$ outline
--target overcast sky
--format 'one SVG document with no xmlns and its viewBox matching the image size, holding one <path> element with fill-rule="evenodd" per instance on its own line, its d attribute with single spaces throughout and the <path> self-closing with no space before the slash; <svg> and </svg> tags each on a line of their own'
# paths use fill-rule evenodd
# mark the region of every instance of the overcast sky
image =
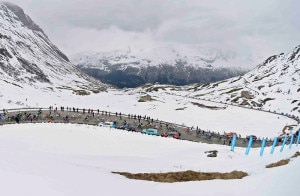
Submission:
<svg viewBox="0 0 300 196">
<path fill-rule="evenodd" d="M 10 2 L 17 4 L 41 27 L 52 41 L 64 52 L 68 55 L 87 50 L 108 50 L 131 46 L 132 47 L 148 47 L 164 43 L 196 44 L 202 46 L 242 52 L 242 53 L 257 54 L 267 57 L 271 55 L 289 51 L 300 44 L 300 0 L 177 0 L 10 0 Z"/>
</svg>

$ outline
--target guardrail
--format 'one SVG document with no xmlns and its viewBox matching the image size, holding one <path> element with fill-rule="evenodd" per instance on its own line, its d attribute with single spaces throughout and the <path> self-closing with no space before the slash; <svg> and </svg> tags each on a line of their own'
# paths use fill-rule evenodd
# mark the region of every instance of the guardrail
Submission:
<svg viewBox="0 0 300 196">
<path fill-rule="evenodd" d="M 232 151 L 235 146 L 242 147 L 247 147 L 249 144 L 249 140 L 245 138 L 235 137 L 235 141 L 233 141 L 233 137 L 226 137 L 225 135 L 212 132 L 208 132 L 200 129 L 198 130 L 191 130 L 191 128 L 185 125 L 173 123 L 168 122 L 152 118 L 148 116 L 144 116 L 133 114 L 126 114 L 118 112 L 113 112 L 97 109 L 87 109 L 71 107 L 67 107 L 53 108 L 52 106 L 48 108 L 22 108 L 4 109 L 0 110 L 0 115 L 5 113 L 12 118 L 15 115 L 27 113 L 32 113 L 37 114 L 42 110 L 42 114 L 35 119 L 25 119 L 21 120 L 20 119 L 21 123 L 32 122 L 38 123 L 39 122 L 55 122 L 64 123 L 68 122 L 72 123 L 83 124 L 97 125 L 102 119 L 112 119 L 122 123 L 122 120 L 127 120 L 128 122 L 141 121 L 146 124 L 164 127 L 168 130 L 169 128 L 180 131 L 182 135 L 181 139 L 212 144 L 227 145 L 231 146 Z M 269 146 L 274 145 L 274 140 L 262 141 L 258 140 L 251 143 L 250 148 L 258 148 L 261 146 L 261 142 L 265 142 L 265 146 Z M 10 121 L 1 119 L 0 125 L 7 124 L 18 123 L 13 121 L 15 120 L 10 118 Z M 277 146 L 283 143 L 279 139 L 276 142 L 276 146 Z M 57 117 L 55 116 L 52 120 L 51 115 L 57 115 L 60 114 L 61 116 Z M 72 115 L 77 115 L 77 119 L 72 119 Z M 161 128 L 161 134 L 163 131 Z M 78 117 L 80 114 L 80 118 Z"/>
</svg>

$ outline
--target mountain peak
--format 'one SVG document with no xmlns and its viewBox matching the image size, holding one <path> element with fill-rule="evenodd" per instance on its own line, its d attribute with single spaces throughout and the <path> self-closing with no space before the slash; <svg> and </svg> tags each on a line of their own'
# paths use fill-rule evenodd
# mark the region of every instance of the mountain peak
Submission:
<svg viewBox="0 0 300 196">
<path fill-rule="evenodd" d="M 39 31 L 43 33 L 44 34 L 43 30 L 35 23 L 33 21 L 28 15 L 26 15 L 23 9 L 17 5 L 10 2 L 8 2 L 4 1 L 3 4 L 15 14 L 24 25 L 25 26 L 32 30 L 37 31 Z"/>
<path fill-rule="evenodd" d="M 74 89 L 79 88 L 83 84 L 92 84 L 98 85 L 98 83 L 77 69 L 74 65 L 69 62 L 67 57 L 53 44 L 43 31 L 30 17 L 26 15 L 22 8 L 14 4 L 7 2 L 0 2 L 0 77 L 0 82 L 9 82 L 21 87 L 24 85 L 37 86 L 47 86 L 47 89 L 54 89 L 53 87 L 61 88 L 61 86 L 72 85 Z"/>
<path fill-rule="evenodd" d="M 41 36 L 39 35 L 37 35 L 45 41 L 48 45 L 52 45 L 51 46 L 58 55 L 66 61 L 69 61 L 68 57 L 55 46 L 53 45 L 47 36 L 44 32 L 40 27 L 40 26 L 35 23 L 24 11 L 22 8 L 17 5 L 10 2 L 3 1 L 1 2 L 0 0 L 0 11 L 1 9 L 3 10 L 5 14 L 6 20 L 10 20 L 12 19 L 16 21 L 18 21 L 23 25 L 30 30 L 32 30 L 34 34 L 41 34 Z M 2 3 L 2 7 L 1 5 Z"/>
</svg>

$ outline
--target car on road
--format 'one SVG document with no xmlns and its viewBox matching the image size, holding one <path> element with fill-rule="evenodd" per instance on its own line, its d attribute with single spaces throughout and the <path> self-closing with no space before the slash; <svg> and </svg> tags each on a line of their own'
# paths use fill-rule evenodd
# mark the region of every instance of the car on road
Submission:
<svg viewBox="0 0 300 196">
<path fill-rule="evenodd" d="M 166 133 L 162 133 L 161 136 L 164 137 L 170 137 L 175 139 L 179 139 L 180 137 L 180 136 L 178 132 L 164 132 Z"/>
<path fill-rule="evenodd" d="M 133 126 L 129 124 L 125 124 L 127 125 L 122 125 L 118 128 L 121 129 L 129 131 L 136 131 L 136 128 Z"/>
<path fill-rule="evenodd" d="M 115 126 L 114 122 L 107 121 L 105 122 L 100 122 L 98 125 L 98 126 L 103 127 L 111 128 L 115 128 Z"/>
<path fill-rule="evenodd" d="M 225 133 L 225 136 L 228 137 L 233 137 L 233 135 L 236 135 L 236 138 L 238 136 L 236 132 L 228 132 L 230 133 Z"/>
<path fill-rule="evenodd" d="M 158 136 L 159 135 L 158 130 L 153 128 L 148 128 L 150 129 L 143 129 L 141 133 L 144 134 L 150 135 L 154 135 Z"/>
</svg>

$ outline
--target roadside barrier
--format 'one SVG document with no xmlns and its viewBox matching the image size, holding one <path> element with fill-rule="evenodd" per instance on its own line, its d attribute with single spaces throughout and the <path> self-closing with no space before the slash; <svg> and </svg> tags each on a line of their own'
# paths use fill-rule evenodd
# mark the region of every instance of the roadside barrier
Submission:
<svg viewBox="0 0 300 196">
<path fill-rule="evenodd" d="M 246 149 L 245 155 L 248 155 L 253 142 L 253 138 L 254 137 L 250 136 L 248 145 Z"/>
<path fill-rule="evenodd" d="M 285 136 L 282 143 L 280 150 L 280 152 L 283 152 L 284 149 L 287 144 L 288 140 L 290 140 L 289 146 L 289 150 L 290 148 L 291 150 L 294 143 L 297 147 L 298 146 L 300 139 L 300 133 L 299 135 L 300 129 L 296 132 L 298 132 L 297 140 L 295 142 L 295 134 L 291 134 L 291 136 L 285 135 Z M 248 155 L 250 151 L 253 142 L 253 138 L 254 137 L 250 136 L 248 144 L 246 150 L 245 155 Z M 260 151 L 260 156 L 262 157 L 264 153 L 264 150 L 266 146 L 267 140 L 265 139 L 263 139 Z M 274 152 L 276 145 L 277 147 L 278 141 L 278 137 L 275 137 L 273 143 L 273 144 L 271 148 L 270 154 L 272 155 Z M 231 146 L 231 150 L 233 151 L 234 147 L 235 146 Z M 235 139 L 232 139 L 232 143 L 234 140 Z"/>
<path fill-rule="evenodd" d="M 145 116 L 104 111 L 97 109 L 82 109 L 71 107 L 66 107 L 54 108 L 51 106 L 48 108 L 22 108 L 4 109 L 0 110 L 0 117 L 2 116 L 2 119 L 0 118 L 0 124 L 10 124 L 14 123 L 14 119 L 9 117 L 19 114 L 23 114 L 28 111 L 36 116 L 39 116 L 38 120 L 33 122 L 58 122 L 50 118 L 53 111 L 52 115 L 59 113 L 68 114 L 70 118 L 66 117 L 60 117 L 60 120 L 58 121 L 63 123 L 70 122 L 81 124 L 87 124 L 96 125 L 100 122 L 93 121 L 93 122 L 89 120 L 95 119 L 93 115 L 97 116 L 106 117 L 110 119 L 116 118 L 120 119 L 124 119 L 133 121 L 142 120 L 148 123 L 154 123 L 175 128 L 177 130 L 181 129 L 187 137 L 182 139 L 198 142 L 210 143 L 214 143 L 222 145 L 226 145 L 225 142 L 229 143 L 232 152 L 236 146 L 242 147 L 246 147 L 245 155 L 249 154 L 251 148 L 261 148 L 260 152 L 260 156 L 263 156 L 265 147 L 270 145 L 271 140 L 267 141 L 265 138 L 261 141 L 254 141 L 254 137 L 250 136 L 247 146 L 246 138 L 238 138 L 236 134 L 232 134 L 232 138 L 212 132 L 205 132 L 200 130 L 200 136 L 197 131 L 193 139 L 191 135 L 191 131 L 190 127 L 183 125 L 163 121 Z M 298 146 L 300 139 L 300 135 L 298 133 L 296 143 L 294 134 L 291 134 L 290 138 L 289 149 L 291 149 L 294 142 Z M 270 154 L 274 154 L 275 147 L 279 145 L 279 138 L 275 137 L 273 143 Z M 280 152 L 283 152 L 285 146 L 288 141 L 289 137 L 286 135 L 283 142 L 281 147 Z M 73 121 L 72 116 L 75 115 L 81 115 L 81 121 Z M 16 123 L 23 122 L 29 121 L 30 120 L 22 118 L 17 120 Z M 3 118 L 5 113 L 9 118 L 7 119 Z M 43 115 L 40 115 L 40 111 L 44 111 Z M 203 137 L 207 135 L 210 137 Z M 83 118 L 85 114 L 87 116 Z M 239 142 L 237 146 L 237 141 Z M 300 132 L 300 128 L 298 132 Z"/>
<path fill-rule="evenodd" d="M 300 130 L 299 128 L 297 141 L 296 144 L 296 146 L 298 146 L 300 138 Z"/>
<path fill-rule="evenodd" d="M 273 154 L 274 152 L 275 147 L 277 143 L 278 139 L 279 138 L 275 137 L 274 140 L 271 150 L 270 154 Z"/>
<path fill-rule="evenodd" d="M 280 150 L 280 152 L 283 152 L 285 145 L 287 141 L 288 137 L 289 136 L 285 135 L 284 140 L 282 144 L 282 146 Z"/>
<path fill-rule="evenodd" d="M 260 156 L 263 156 L 264 150 L 266 143 L 266 139 L 263 139 L 262 144 L 262 146 L 260 152 Z"/>
<path fill-rule="evenodd" d="M 231 151 L 235 151 L 234 150 L 236 143 L 236 138 L 237 138 L 236 134 L 233 134 L 232 142 L 231 147 Z"/>
</svg>

